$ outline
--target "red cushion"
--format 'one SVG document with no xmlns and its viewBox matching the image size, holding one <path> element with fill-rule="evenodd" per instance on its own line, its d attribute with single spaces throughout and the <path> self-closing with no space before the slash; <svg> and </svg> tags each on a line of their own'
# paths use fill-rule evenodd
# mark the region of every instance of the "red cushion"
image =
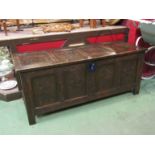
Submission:
<svg viewBox="0 0 155 155">
<path fill-rule="evenodd" d="M 101 36 L 94 37 L 90 37 L 87 39 L 89 43 L 93 43 L 106 42 L 119 41 L 123 41 L 125 36 L 124 34 L 115 34 L 111 35 Z"/>
<path fill-rule="evenodd" d="M 65 42 L 65 40 L 60 40 L 58 41 L 43 42 L 39 43 L 32 43 L 24 45 L 17 45 L 16 47 L 18 52 L 22 53 L 27 52 L 32 52 L 36 51 L 45 50 L 52 48 L 58 48 L 63 47 L 63 46 Z"/>
<path fill-rule="evenodd" d="M 59 48 L 64 46 L 65 40 L 60 40 L 58 41 L 52 41 L 46 42 L 36 43 L 32 43 L 24 45 L 17 45 L 17 52 L 21 53 L 28 52 L 34 52 L 43 50 L 47 50 L 51 48 Z M 87 39 L 89 43 L 93 43 L 106 42 L 116 41 L 120 41 L 124 40 L 124 36 L 126 35 L 123 34 L 116 34 L 112 35 L 101 36 L 95 37 L 90 37 Z"/>
</svg>

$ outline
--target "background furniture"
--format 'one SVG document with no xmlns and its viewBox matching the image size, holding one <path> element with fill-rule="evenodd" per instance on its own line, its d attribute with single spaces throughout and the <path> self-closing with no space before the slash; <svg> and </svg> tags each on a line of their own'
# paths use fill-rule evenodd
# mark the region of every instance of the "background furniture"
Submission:
<svg viewBox="0 0 155 155">
<path fill-rule="evenodd" d="M 14 20 L 1 19 L 0 22 L 0 29 L 1 31 L 3 27 L 3 30 L 6 36 L 8 35 L 8 31 L 7 27 L 11 25 L 16 26 L 17 26 L 17 31 L 21 30 L 20 29 L 20 21 L 18 19 Z"/>
<path fill-rule="evenodd" d="M 138 37 L 135 44 L 136 44 L 137 47 L 142 47 L 148 49 L 145 52 L 144 64 L 143 69 L 142 79 L 151 79 L 155 77 L 155 38 L 154 40 L 155 36 L 154 29 L 155 31 L 155 26 L 153 21 L 149 21 L 141 20 L 139 24 L 140 32 L 141 32 L 141 36 Z"/>
</svg>

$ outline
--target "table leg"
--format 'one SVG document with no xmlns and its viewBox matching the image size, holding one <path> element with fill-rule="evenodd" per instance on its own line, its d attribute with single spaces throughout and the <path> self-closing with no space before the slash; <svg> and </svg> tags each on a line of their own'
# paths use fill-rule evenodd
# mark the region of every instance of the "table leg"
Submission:
<svg viewBox="0 0 155 155">
<path fill-rule="evenodd" d="M 90 28 L 96 28 L 96 24 L 97 24 L 95 19 L 90 19 Z"/>
<path fill-rule="evenodd" d="M 5 21 L 2 22 L 4 30 L 6 37 L 8 35 L 7 30 L 7 26 Z"/>
</svg>

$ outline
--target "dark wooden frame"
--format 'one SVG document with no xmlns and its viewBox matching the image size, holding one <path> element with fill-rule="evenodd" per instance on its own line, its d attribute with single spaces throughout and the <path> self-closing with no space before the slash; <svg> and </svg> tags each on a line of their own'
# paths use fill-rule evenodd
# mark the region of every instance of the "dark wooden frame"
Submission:
<svg viewBox="0 0 155 155">
<path fill-rule="evenodd" d="M 8 46 L 12 52 L 16 52 L 16 47 L 17 45 L 35 43 L 50 41 L 64 40 L 68 40 L 67 41 L 64 46 L 64 47 L 69 45 L 70 44 L 79 42 L 83 42 L 87 43 L 87 40 L 85 40 L 89 37 L 102 36 L 106 35 L 117 34 L 124 33 L 125 35 L 124 42 L 128 41 L 128 35 L 129 29 L 127 27 L 123 26 L 121 28 L 116 26 L 115 28 L 113 25 L 111 29 L 107 28 L 109 29 L 94 29 L 90 31 L 78 32 L 76 32 L 72 33 L 72 32 L 61 34 L 62 33 L 54 35 L 53 34 L 49 35 L 45 35 L 35 36 L 35 35 L 31 37 L 22 37 L 10 39 L 6 39 L 0 40 L 0 46 Z"/>
<path fill-rule="evenodd" d="M 29 44 L 34 43 L 39 43 L 49 41 L 66 40 L 64 47 L 66 47 L 70 45 L 71 44 L 84 42 L 86 44 L 88 43 L 87 40 L 88 37 L 92 37 L 106 35 L 117 34 L 124 33 L 125 35 L 124 41 L 126 42 L 128 39 L 128 33 L 129 29 L 126 27 L 125 26 L 117 27 L 112 26 L 112 28 L 110 29 L 105 27 L 105 28 L 100 30 L 96 29 L 90 30 L 92 31 L 77 32 L 73 33 L 71 32 L 62 34 L 58 34 L 54 35 L 52 34 L 36 36 L 26 37 L 13 38 L 7 39 L 10 37 L 8 36 L 2 40 L 1 38 L 0 42 L 0 46 L 7 46 L 11 52 L 10 52 L 12 57 L 12 53 L 17 52 L 16 46 L 19 45 Z M 0 98 L 6 100 L 5 98 L 10 98 L 10 100 L 13 100 L 20 97 L 21 95 L 20 91 L 16 92 L 16 94 L 12 93 L 13 94 L 9 94 L 12 92 L 8 91 L 7 95 L 8 94 L 15 97 L 10 97 L 2 92 L 0 94 Z M 18 74 L 16 74 L 16 78 L 18 78 Z M 20 84 L 18 84 L 19 86 L 20 88 Z M 16 95 L 17 94 L 19 95 Z"/>
<path fill-rule="evenodd" d="M 69 107 L 82 104 L 88 102 L 110 96 L 118 94 L 129 91 L 131 91 L 135 94 L 139 93 L 144 53 L 144 49 L 135 49 L 128 51 L 130 49 L 125 50 L 126 43 L 128 39 L 128 28 L 124 27 L 120 28 L 115 27 L 111 29 L 94 30 L 82 32 L 68 33 L 52 35 L 45 35 L 13 39 L 3 40 L 0 41 L 0 46 L 8 46 L 10 49 L 12 58 L 15 65 L 15 70 L 19 88 L 23 95 L 27 111 L 28 116 L 29 124 L 35 124 L 36 121 L 35 118 L 36 115 L 41 115 L 49 112 L 53 112 L 59 110 Z M 64 47 L 68 47 L 70 44 L 79 43 L 85 43 L 89 47 L 93 45 L 88 45 L 87 38 L 90 37 L 109 35 L 115 34 L 119 34 L 121 33 L 125 33 L 124 43 L 120 50 L 124 48 L 121 54 L 118 49 L 117 51 L 118 53 L 109 56 L 105 55 L 94 58 L 77 61 L 69 62 L 67 64 L 59 63 L 54 66 L 50 64 L 46 66 L 41 66 L 30 68 L 18 68 L 18 63 L 17 57 L 22 54 L 18 54 L 16 47 L 18 45 L 36 43 L 49 41 L 66 40 Z M 36 96 L 31 94 L 37 93 L 38 88 L 33 79 L 34 76 L 37 80 L 41 77 L 47 77 L 49 80 L 53 77 L 48 78 L 52 74 L 57 77 L 55 82 L 61 87 L 58 87 L 59 93 L 54 96 L 58 96 L 59 100 L 53 104 L 47 104 L 43 102 L 38 107 L 39 102 L 43 100 L 50 99 L 50 95 L 46 95 L 38 101 Z M 110 82 L 105 85 L 104 92 L 100 86 L 102 84 L 101 79 L 105 77 L 99 72 L 95 75 L 84 70 L 89 64 L 95 62 L 99 66 L 104 64 L 107 68 L 109 67 L 110 72 L 106 72 L 110 75 L 108 77 L 114 85 L 110 86 Z M 64 77 L 68 74 L 73 78 L 77 77 L 77 73 L 81 74 L 84 76 L 86 71 L 88 75 L 86 79 L 87 83 L 87 88 L 84 88 L 88 91 L 84 94 L 79 94 L 83 92 L 83 85 L 78 84 L 77 91 L 75 90 L 71 91 L 69 87 L 67 87 L 73 84 L 71 83 L 64 82 L 63 77 L 70 79 L 69 77 Z M 126 66 L 129 71 L 133 70 L 131 75 L 122 67 Z M 109 44 L 109 48 L 115 48 L 115 43 Z M 124 75 L 120 75 L 122 71 L 124 71 Z M 70 99 L 68 101 L 66 98 L 67 95 Z M 94 52 L 98 53 L 97 48 Z M 32 90 L 32 86 L 34 87 L 35 90 Z M 65 76 L 64 72 L 68 73 Z M 72 77 L 71 74 L 76 75 Z M 93 82 L 91 82 L 95 80 L 96 84 Z M 99 46 L 97 44 L 93 46 Z M 88 47 L 88 53 L 90 49 Z M 113 69 L 110 69 L 112 65 Z M 96 81 L 95 78 L 99 78 Z M 74 79 L 77 81 L 80 79 Z M 80 96 L 76 96 L 77 93 Z M 132 64 L 129 63 L 131 60 Z M 116 73 L 116 69 L 117 71 L 119 74 Z M 69 90 L 64 90 L 67 88 Z M 134 68 L 131 66 L 134 65 Z M 103 67 L 99 67 L 100 69 Z M 125 83 L 129 82 L 129 84 Z M 77 85 L 73 83 L 75 86 Z"/>
<path fill-rule="evenodd" d="M 60 49 L 56 51 L 47 51 L 44 54 L 48 56 L 42 57 L 44 63 L 36 63 L 36 65 L 26 66 L 25 63 L 29 62 L 29 58 L 31 57 L 30 63 L 33 61 L 33 55 L 35 59 L 40 61 L 39 54 L 29 54 L 24 55 L 25 61 L 21 56 L 23 55 L 19 54 L 13 53 L 13 57 L 15 64 L 16 68 L 16 72 L 18 76 L 18 82 L 23 95 L 24 100 L 26 105 L 29 122 L 31 125 L 36 123 L 35 116 L 44 114 L 50 112 L 52 112 L 91 101 L 118 94 L 129 91 L 131 91 L 135 94 L 139 93 L 141 77 L 143 63 L 143 59 L 145 50 L 143 49 L 137 49 L 131 46 L 124 42 L 125 43 L 115 43 L 105 44 L 87 45 L 84 51 L 78 47 L 76 48 L 71 48 L 73 58 L 69 61 L 65 62 L 61 61 L 55 62 L 48 61 L 48 57 L 54 58 L 53 52 L 59 57 L 59 52 L 61 52 L 61 56 L 70 54 L 64 49 Z M 99 70 L 96 72 L 88 72 L 88 66 L 94 62 Z M 80 60 L 74 60 L 73 52 L 80 53 L 81 56 L 84 55 L 85 59 L 81 58 Z M 111 49 L 115 49 L 116 53 L 112 53 Z M 105 51 L 104 49 L 105 45 L 109 47 Z M 100 54 L 98 54 L 103 48 L 104 52 Z M 54 84 L 54 86 L 50 86 L 50 82 Z M 28 56 L 27 61 L 25 56 Z M 65 61 L 64 57 L 61 58 Z M 120 44 L 122 46 L 116 46 Z M 96 55 L 93 59 L 93 55 Z M 101 48 L 97 48 L 101 46 Z M 73 89 L 72 84 L 74 87 Z"/>
</svg>

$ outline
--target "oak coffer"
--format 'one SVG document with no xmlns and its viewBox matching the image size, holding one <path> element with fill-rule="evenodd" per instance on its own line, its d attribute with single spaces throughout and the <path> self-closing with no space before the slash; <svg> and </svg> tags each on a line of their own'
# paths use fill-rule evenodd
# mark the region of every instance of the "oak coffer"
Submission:
<svg viewBox="0 0 155 155">
<path fill-rule="evenodd" d="M 16 77 L 17 77 L 19 87 L 22 92 L 26 107 L 29 121 L 30 125 L 36 123 L 35 116 L 40 115 L 84 103 L 98 99 L 121 93 L 131 91 L 135 94 L 139 93 L 140 86 L 142 67 L 143 65 L 144 49 L 139 49 L 124 42 L 118 42 L 116 43 L 103 43 L 88 45 L 77 47 L 57 49 L 53 49 L 45 51 L 21 54 L 17 53 L 13 53 L 13 59 L 15 66 Z"/>
</svg>

